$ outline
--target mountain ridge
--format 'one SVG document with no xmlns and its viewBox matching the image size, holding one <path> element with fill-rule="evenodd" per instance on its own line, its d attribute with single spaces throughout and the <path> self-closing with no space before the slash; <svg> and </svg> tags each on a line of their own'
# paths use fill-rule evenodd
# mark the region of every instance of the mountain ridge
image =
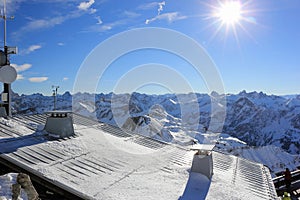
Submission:
<svg viewBox="0 0 300 200">
<path fill-rule="evenodd" d="M 249 92 L 243 91 L 237 94 L 221 95 L 216 93 L 210 94 L 222 98 L 226 98 L 226 117 L 222 133 L 228 134 L 234 136 L 250 145 L 255 146 L 273 145 L 281 147 L 291 153 L 300 154 L 300 99 L 297 95 L 291 98 L 265 94 L 261 92 Z M 144 116 L 149 116 L 150 111 L 157 112 L 164 112 L 168 119 L 164 122 L 164 126 L 173 125 L 181 121 L 182 107 L 186 105 L 191 113 L 194 109 L 188 108 L 196 104 L 189 105 L 189 94 L 180 94 L 150 95 L 137 93 L 129 94 L 97 94 L 79 93 L 72 95 L 68 91 L 62 95 L 57 95 L 57 109 L 73 109 L 73 111 L 89 116 L 96 115 L 97 120 L 112 124 L 116 124 L 115 120 L 117 113 L 113 114 L 111 107 L 114 103 L 116 111 L 128 108 L 129 112 L 127 116 L 133 117 Z M 27 114 L 39 114 L 53 109 L 53 97 L 40 94 L 23 95 L 13 94 L 13 112 Z M 187 123 L 198 125 L 193 131 L 201 132 L 204 127 L 209 127 L 213 97 L 207 94 L 199 94 L 195 94 L 198 102 L 200 117 L 194 116 L 188 116 Z M 119 119 L 121 126 L 127 119 Z M 80 102 L 76 105 L 72 105 L 72 101 Z M 186 98 L 185 102 L 180 102 L 179 98 L 183 99 Z M 157 109 L 161 111 L 154 111 Z M 127 101 L 129 105 L 126 105 Z"/>
</svg>

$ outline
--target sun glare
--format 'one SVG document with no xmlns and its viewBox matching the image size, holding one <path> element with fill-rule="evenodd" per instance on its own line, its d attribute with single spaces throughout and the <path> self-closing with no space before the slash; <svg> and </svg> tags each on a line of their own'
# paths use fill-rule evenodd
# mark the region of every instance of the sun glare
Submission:
<svg viewBox="0 0 300 200">
<path fill-rule="evenodd" d="M 233 25 L 236 23 L 238 23 L 241 18 L 241 7 L 240 2 L 236 1 L 231 1 L 229 2 L 225 2 L 225 3 L 220 5 L 220 7 L 217 12 L 216 15 L 222 22 L 224 24 L 229 24 Z"/>
<path fill-rule="evenodd" d="M 210 41 L 214 39 L 220 33 L 224 34 L 222 38 L 227 38 L 231 32 L 234 36 L 239 45 L 238 31 L 242 31 L 253 39 L 249 32 L 246 30 L 245 23 L 249 23 L 256 24 L 255 18 L 251 15 L 255 14 L 255 9 L 252 8 L 253 6 L 250 1 L 246 1 L 236 0 L 218 0 L 211 4 L 207 3 L 206 5 L 210 8 L 211 12 L 207 14 L 206 20 L 212 20 L 212 23 L 209 24 L 208 27 L 213 27 L 215 30 L 211 36 Z"/>
</svg>

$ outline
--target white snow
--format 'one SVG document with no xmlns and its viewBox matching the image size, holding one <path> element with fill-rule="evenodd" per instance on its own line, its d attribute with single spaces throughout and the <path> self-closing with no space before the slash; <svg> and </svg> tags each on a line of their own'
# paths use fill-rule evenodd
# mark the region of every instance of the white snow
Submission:
<svg viewBox="0 0 300 200">
<path fill-rule="evenodd" d="M 87 104 L 85 104 L 81 102 L 79 102 L 80 105 L 85 108 L 88 112 L 93 113 L 95 110 L 95 106 L 93 103 Z"/>
<path fill-rule="evenodd" d="M 248 159 L 256 162 L 261 163 L 269 167 L 272 173 L 271 173 L 275 178 L 275 173 L 281 172 L 286 168 L 293 170 L 297 169 L 298 168 L 296 167 L 300 165 L 300 156 L 298 155 L 292 155 L 275 146 L 272 145 L 268 146 L 251 148 L 246 146 L 244 147 L 235 148 L 230 151 L 231 154 L 234 155 Z"/>
<path fill-rule="evenodd" d="M 33 145 L 43 149 L 53 149 L 66 155 L 65 160 L 58 160 L 50 165 L 41 162 L 31 166 L 30 167 L 38 172 L 39 174 L 57 182 L 61 182 L 65 188 L 71 188 L 72 191 L 79 191 L 94 199 L 140 199 L 142 195 L 148 199 L 177 199 L 183 192 L 189 175 L 188 170 L 190 166 L 193 152 L 190 152 L 169 146 L 157 150 L 145 147 L 134 142 L 134 138 L 121 138 L 105 133 L 101 130 L 90 127 L 76 125 L 75 131 L 81 136 L 72 139 L 60 141 L 49 141 L 42 143 L 35 144 Z M 114 171 L 108 171 L 104 173 L 96 175 L 92 173 L 88 173 L 89 177 L 82 175 L 83 179 L 75 177 L 67 173 L 65 173 L 60 169 L 69 170 L 66 165 L 68 164 L 80 171 L 82 169 L 70 164 L 68 159 L 75 163 L 77 159 L 81 159 L 99 162 L 106 160 L 117 163 L 110 168 Z M 13 142 L 16 152 L 22 151 L 26 151 L 27 148 L 31 148 L 31 143 L 26 144 L 26 141 L 22 140 Z M 186 159 L 187 164 L 179 165 L 170 162 L 175 154 Z M 22 130 L 20 126 L 16 126 L 14 130 Z M 28 164 L 18 160 L 24 165 L 28 166 Z M 75 176 L 80 175 L 73 172 Z M 13 143 L 7 143 L 8 146 Z M 1 145 L 0 149 L 5 147 Z M 166 167 L 167 171 L 163 171 Z M 5 155 L 10 157 L 10 154 Z"/>
<path fill-rule="evenodd" d="M 248 180 L 243 177 L 248 175 L 247 172 L 237 170 L 240 166 L 245 165 L 259 169 L 263 168 L 262 164 L 253 163 L 245 160 L 241 160 L 233 156 L 221 154 L 216 152 L 213 153 L 214 165 L 214 174 L 211 180 L 200 174 L 190 173 L 192 159 L 195 152 L 191 151 L 172 145 L 166 145 L 162 148 L 154 149 L 146 147 L 135 142 L 136 140 L 141 139 L 141 136 L 119 137 L 106 133 L 97 126 L 85 126 L 77 124 L 75 127 L 76 137 L 64 140 L 51 141 L 43 140 L 33 143 L 28 140 L 13 141 L 15 149 L 10 149 L 16 154 L 24 155 L 29 149 L 43 149 L 50 152 L 60 152 L 61 159 L 45 163 L 38 161 L 33 165 L 27 163 L 7 152 L 4 157 L 9 159 L 29 169 L 36 174 L 47 178 L 62 187 L 70 191 L 90 199 L 104 199 L 109 200 L 120 199 L 141 200 L 139 199 L 155 200 L 162 199 L 166 200 L 181 199 L 201 199 L 205 197 L 210 200 L 221 199 L 259 199 L 255 190 L 261 190 L 267 193 L 266 183 L 261 179 L 262 188 L 248 189 L 252 187 Z M 27 128 L 20 124 L 16 126 L 11 129 L 23 131 Z M 8 141 L 7 146 L 13 143 Z M 0 149 L 4 147 L 1 144 Z"/>
</svg>

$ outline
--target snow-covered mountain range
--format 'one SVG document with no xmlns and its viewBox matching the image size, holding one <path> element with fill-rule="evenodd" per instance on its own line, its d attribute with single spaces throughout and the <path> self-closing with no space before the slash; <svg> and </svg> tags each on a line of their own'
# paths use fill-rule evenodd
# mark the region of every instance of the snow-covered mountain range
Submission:
<svg viewBox="0 0 300 200">
<path fill-rule="evenodd" d="M 168 142 L 184 145 L 189 145 L 195 142 L 208 143 L 217 139 L 217 149 L 248 158 L 253 160 L 262 162 L 269 166 L 273 171 L 277 171 L 287 166 L 294 168 L 300 164 L 300 95 L 284 96 L 267 95 L 263 93 L 242 91 L 238 94 L 234 94 L 220 95 L 214 92 L 210 95 L 206 94 L 179 94 L 151 95 L 135 93 L 131 94 L 97 94 L 79 93 L 72 95 L 68 92 L 57 96 L 57 109 L 69 110 L 90 117 L 92 117 L 100 121 L 118 126 L 122 128 Z M 54 99 L 52 96 L 44 96 L 41 94 L 23 95 L 13 94 L 13 112 L 21 114 L 31 114 L 42 113 L 53 109 Z M 268 152 L 273 155 L 289 155 L 287 159 L 278 159 L 278 162 L 266 160 Z M 255 156 L 252 151 L 260 152 L 264 151 L 263 156 Z M 222 118 L 225 119 L 223 128 L 220 124 L 222 124 Z"/>
</svg>

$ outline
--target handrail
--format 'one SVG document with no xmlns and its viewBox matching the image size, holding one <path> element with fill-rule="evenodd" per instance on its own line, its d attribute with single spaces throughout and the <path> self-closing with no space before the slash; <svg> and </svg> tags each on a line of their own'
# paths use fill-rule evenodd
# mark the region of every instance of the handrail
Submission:
<svg viewBox="0 0 300 200">
<path fill-rule="evenodd" d="M 284 185 L 285 185 L 284 176 L 285 175 L 280 175 L 282 176 L 279 176 L 273 179 L 272 180 L 275 186 L 275 188 L 278 188 Z M 296 170 L 292 172 L 291 173 L 291 183 L 294 184 L 292 183 L 300 180 L 300 170 Z"/>
</svg>

